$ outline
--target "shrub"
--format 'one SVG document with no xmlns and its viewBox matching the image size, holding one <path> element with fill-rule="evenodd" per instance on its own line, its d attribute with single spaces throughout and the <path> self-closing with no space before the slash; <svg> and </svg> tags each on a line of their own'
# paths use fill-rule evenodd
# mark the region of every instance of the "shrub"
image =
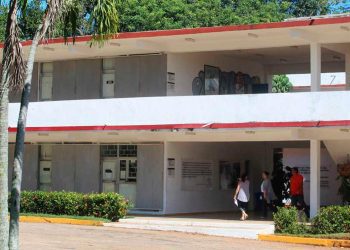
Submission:
<svg viewBox="0 0 350 250">
<path fill-rule="evenodd" d="M 278 208 L 277 212 L 273 214 L 273 218 L 275 225 L 275 233 L 294 234 L 303 234 L 307 232 L 307 228 L 305 224 L 303 223 L 299 223 L 298 220 L 298 211 L 295 207 L 287 208 L 281 207 L 283 208 Z"/>
<path fill-rule="evenodd" d="M 317 234 L 325 234 L 346 233 L 350 233 L 350 206 L 329 206 L 321 209 L 319 213 L 312 221 L 312 233 Z"/>
<path fill-rule="evenodd" d="M 128 201 L 121 195 L 114 193 L 88 194 L 84 194 L 72 192 L 51 192 L 35 191 L 33 192 L 23 191 L 21 195 L 21 212 L 26 213 L 39 213 L 59 215 L 87 216 L 91 216 L 108 219 L 112 221 L 116 221 L 125 216 L 130 206 Z"/>
</svg>

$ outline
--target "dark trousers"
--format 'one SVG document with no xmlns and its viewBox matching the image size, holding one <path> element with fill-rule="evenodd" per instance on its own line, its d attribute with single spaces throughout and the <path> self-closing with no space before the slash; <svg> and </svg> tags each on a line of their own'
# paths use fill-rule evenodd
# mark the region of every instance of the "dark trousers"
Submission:
<svg viewBox="0 0 350 250">
<path fill-rule="evenodd" d="M 238 201 L 238 207 L 241 211 L 246 213 L 247 211 L 248 206 L 248 202 L 243 202 L 239 200 Z"/>
<path fill-rule="evenodd" d="M 308 218 L 309 218 L 309 210 L 304 200 L 304 196 L 302 195 L 294 195 L 292 196 L 291 197 L 291 202 L 292 206 L 294 206 L 299 210 L 303 210 Z"/>
<path fill-rule="evenodd" d="M 266 199 L 263 199 L 263 217 L 267 217 L 269 209 L 270 210 L 273 212 L 276 212 L 276 206 L 274 201 L 270 201 L 270 203 L 268 203 Z"/>
</svg>

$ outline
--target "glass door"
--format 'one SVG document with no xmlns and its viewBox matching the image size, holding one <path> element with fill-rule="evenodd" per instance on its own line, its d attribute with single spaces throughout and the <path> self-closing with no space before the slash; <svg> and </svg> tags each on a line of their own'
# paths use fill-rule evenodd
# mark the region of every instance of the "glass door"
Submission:
<svg viewBox="0 0 350 250">
<path fill-rule="evenodd" d="M 119 193 L 129 200 L 131 203 L 135 204 L 136 198 L 136 192 L 137 170 L 137 158 L 135 157 L 131 157 L 129 158 L 121 158 L 118 160 L 119 164 L 119 177 L 117 185 L 118 185 L 118 193 Z"/>
</svg>

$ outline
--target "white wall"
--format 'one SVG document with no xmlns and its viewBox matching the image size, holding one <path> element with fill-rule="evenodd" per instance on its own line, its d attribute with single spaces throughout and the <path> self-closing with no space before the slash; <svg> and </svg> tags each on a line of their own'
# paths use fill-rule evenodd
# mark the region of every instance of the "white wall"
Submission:
<svg viewBox="0 0 350 250">
<path fill-rule="evenodd" d="M 194 96 L 161 97 L 147 98 L 128 98 L 93 100 L 39 102 L 33 103 L 29 106 L 27 128 L 33 127 L 92 126 L 143 125 L 191 124 L 227 123 L 262 122 L 293 122 L 350 120 L 350 113 L 347 109 L 350 105 L 350 91 L 336 91 L 334 92 L 325 92 L 270 94 Z M 9 104 L 9 127 L 17 127 L 19 104 Z"/>
<path fill-rule="evenodd" d="M 168 96 L 175 96 L 192 95 L 192 82 L 194 78 L 198 76 L 199 71 L 204 70 L 204 65 L 209 65 L 213 66 L 218 67 L 223 71 L 232 71 L 236 72 L 240 71 L 247 74 L 251 76 L 259 76 L 262 82 L 264 79 L 264 72 L 263 65 L 255 62 L 236 58 L 227 55 L 223 55 L 219 53 L 211 52 L 203 52 L 199 53 L 190 53 L 168 54 L 167 60 L 168 72 L 175 73 L 175 89 L 170 91 L 168 89 Z"/>
<path fill-rule="evenodd" d="M 166 176 L 166 206 L 165 213 L 169 214 L 178 213 L 205 212 L 228 211 L 236 209 L 232 201 L 232 196 L 233 190 L 219 190 L 219 161 L 230 161 L 239 162 L 245 160 L 250 160 L 249 176 L 251 183 L 251 196 L 250 207 L 253 208 L 254 204 L 254 193 L 259 191 L 261 182 L 260 175 L 263 170 L 272 170 L 272 150 L 270 150 L 268 144 L 261 142 L 254 143 L 168 143 L 167 150 L 167 158 L 175 158 L 175 177 Z M 182 179 L 181 174 L 182 160 L 188 160 L 211 161 L 214 163 L 213 179 L 213 189 L 209 191 L 186 191 L 181 188 Z"/>
</svg>

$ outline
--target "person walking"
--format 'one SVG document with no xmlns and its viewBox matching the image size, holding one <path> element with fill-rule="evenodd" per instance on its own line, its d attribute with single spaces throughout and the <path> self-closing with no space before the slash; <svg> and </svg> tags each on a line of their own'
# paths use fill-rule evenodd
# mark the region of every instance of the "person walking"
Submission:
<svg viewBox="0 0 350 250">
<path fill-rule="evenodd" d="M 268 214 L 268 210 L 271 209 L 273 212 L 274 210 L 274 206 L 273 202 L 277 199 L 273 190 L 271 181 L 269 177 L 270 176 L 269 172 L 265 171 L 262 174 L 262 178 L 263 180 L 261 184 L 261 194 L 263 202 L 263 214 L 262 218 L 267 218 Z"/>
<path fill-rule="evenodd" d="M 244 221 L 245 220 L 248 218 L 247 210 L 250 197 L 250 192 L 249 187 L 250 189 L 250 183 L 248 179 L 246 174 L 243 174 L 240 179 L 233 197 L 236 205 L 237 205 L 241 212 L 241 216 L 240 220 Z"/>
<path fill-rule="evenodd" d="M 303 187 L 304 178 L 299 172 L 298 168 L 294 167 L 292 170 L 292 175 L 290 179 L 290 191 L 291 201 L 291 205 L 296 207 L 299 211 L 302 210 L 304 211 L 307 217 L 309 217 L 309 212 L 304 200 Z"/>
</svg>

